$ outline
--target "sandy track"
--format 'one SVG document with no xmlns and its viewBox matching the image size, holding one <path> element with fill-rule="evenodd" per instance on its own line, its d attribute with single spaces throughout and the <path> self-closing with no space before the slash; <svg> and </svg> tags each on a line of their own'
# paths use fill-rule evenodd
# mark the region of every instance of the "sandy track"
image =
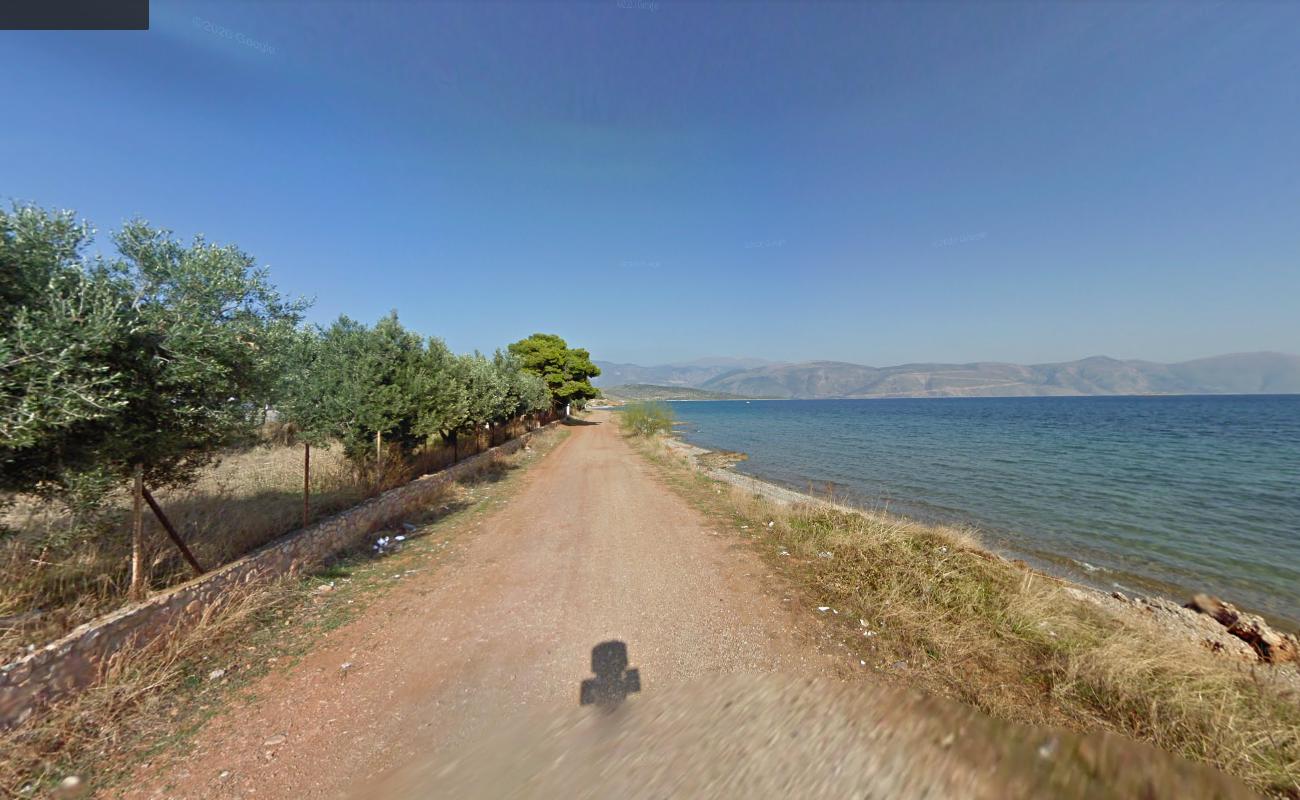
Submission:
<svg viewBox="0 0 1300 800">
<path fill-rule="evenodd" d="M 590 675 L 591 647 L 609 638 L 627 642 L 631 665 L 640 669 L 643 696 L 704 675 L 779 671 L 809 678 L 837 672 L 839 663 L 796 630 L 795 614 L 761 561 L 732 534 L 718 532 L 665 486 L 621 438 L 606 414 L 597 414 L 530 470 L 508 505 L 488 516 L 452 564 L 415 575 L 374 602 L 360 619 L 325 636 L 313 652 L 293 668 L 267 677 L 255 689 L 260 701 L 230 708 L 196 736 L 190 755 L 124 793 L 130 797 L 336 797 L 364 785 L 393 768 L 471 742 L 535 709 L 577 705 L 580 680 Z M 355 664 L 345 678 L 338 671 L 342 662 Z"/>
</svg>

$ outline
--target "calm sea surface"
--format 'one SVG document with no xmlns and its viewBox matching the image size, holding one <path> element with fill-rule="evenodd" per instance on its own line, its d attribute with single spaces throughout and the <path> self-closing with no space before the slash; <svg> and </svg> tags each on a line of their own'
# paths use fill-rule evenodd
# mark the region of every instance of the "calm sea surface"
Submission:
<svg viewBox="0 0 1300 800">
<path fill-rule="evenodd" d="M 703 447 L 743 451 L 751 457 L 735 469 L 793 487 L 825 494 L 829 482 L 839 498 L 921 519 L 973 525 L 988 545 L 1066 576 L 1106 588 L 1161 593 L 1182 601 L 1193 591 L 1207 591 L 1259 612 L 1291 629 L 1300 628 L 1300 396 L 1115 397 L 681 402 L 672 404 L 684 439 Z"/>
</svg>

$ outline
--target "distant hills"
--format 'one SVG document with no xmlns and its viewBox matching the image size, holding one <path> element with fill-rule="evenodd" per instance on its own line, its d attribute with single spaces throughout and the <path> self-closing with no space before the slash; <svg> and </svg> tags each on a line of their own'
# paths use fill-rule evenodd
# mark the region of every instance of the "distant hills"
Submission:
<svg viewBox="0 0 1300 800">
<path fill-rule="evenodd" d="M 774 363 L 760 359 L 740 358 L 706 358 L 688 362 L 648 367 L 631 364 L 595 361 L 602 373 L 595 383 L 600 386 L 631 385 L 639 384 L 665 386 L 683 386 L 696 387 L 716 377 L 738 371 L 770 365 Z"/>
<path fill-rule="evenodd" d="M 709 391 L 685 386 L 666 386 L 650 384 L 628 384 L 622 385 L 602 387 L 602 392 L 605 398 L 627 400 L 721 400 L 754 399 L 753 396 L 746 397 L 724 392 Z"/>
<path fill-rule="evenodd" d="M 1169 394 L 1241 394 L 1300 393 L 1300 355 L 1262 352 L 1224 355 L 1171 364 L 1097 356 L 1069 362 L 1027 365 L 992 362 L 961 364 L 918 363 L 879 368 L 843 362 L 817 361 L 790 364 L 721 359 L 652 367 L 596 361 L 602 370 L 601 385 L 639 383 L 692 388 L 744 397 L 827 398 Z"/>
</svg>

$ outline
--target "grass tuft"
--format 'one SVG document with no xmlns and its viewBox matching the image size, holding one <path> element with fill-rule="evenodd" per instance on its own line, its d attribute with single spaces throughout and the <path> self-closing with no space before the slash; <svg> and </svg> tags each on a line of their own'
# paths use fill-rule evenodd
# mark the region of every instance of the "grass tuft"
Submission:
<svg viewBox="0 0 1300 800">
<path fill-rule="evenodd" d="M 618 417 L 623 431 L 634 436 L 648 436 L 670 432 L 673 424 L 673 414 L 671 409 L 666 403 L 653 401 L 639 401 L 626 404 Z"/>
</svg>

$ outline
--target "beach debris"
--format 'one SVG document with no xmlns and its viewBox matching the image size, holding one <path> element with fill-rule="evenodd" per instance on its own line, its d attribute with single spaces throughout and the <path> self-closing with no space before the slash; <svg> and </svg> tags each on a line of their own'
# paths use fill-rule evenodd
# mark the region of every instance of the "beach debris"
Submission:
<svg viewBox="0 0 1300 800">
<path fill-rule="evenodd" d="M 282 733 L 272 736 L 263 742 L 263 747 L 276 747 L 287 741 L 287 735 Z"/>
<path fill-rule="evenodd" d="M 1261 661 L 1272 663 L 1300 662 L 1300 638 L 1273 630 L 1260 616 L 1244 613 L 1217 597 L 1203 593 L 1195 595 L 1184 607 L 1210 617 L 1226 628 L 1228 633 L 1247 643 L 1256 653 Z"/>
<path fill-rule="evenodd" d="M 1240 617 L 1240 612 L 1233 606 L 1214 596 L 1201 593 L 1194 596 L 1191 601 L 1183 606 L 1197 612 L 1210 616 L 1226 627 L 1230 627 L 1237 622 Z"/>
<path fill-rule="evenodd" d="M 417 528 L 414 524 L 407 522 L 402 524 L 404 529 L 410 532 L 414 532 Z"/>
<path fill-rule="evenodd" d="M 828 551 L 822 551 L 818 553 L 818 558 L 825 559 L 829 559 L 833 558 L 833 554 Z"/>
<path fill-rule="evenodd" d="M 774 527 L 775 522 L 774 521 L 770 521 L 767 523 L 767 527 L 770 528 Z"/>
<path fill-rule="evenodd" d="M 352 662 L 348 661 L 350 662 L 345 662 L 340 665 L 340 675 L 346 676 L 354 666 Z"/>
<path fill-rule="evenodd" d="M 832 609 L 828 606 L 820 606 L 816 608 L 820 612 L 825 612 L 830 610 Z"/>
<path fill-rule="evenodd" d="M 1256 650 L 1263 661 L 1270 663 L 1280 663 L 1300 661 L 1300 642 L 1295 637 L 1280 633 L 1269 627 L 1262 618 L 1256 615 L 1243 615 L 1233 625 L 1228 628 L 1228 632 L 1250 645 Z"/>
<path fill-rule="evenodd" d="M 1216 653 L 1249 663 L 1257 663 L 1261 661 L 1260 653 L 1248 643 L 1229 632 L 1228 628 L 1212 616 L 1158 596 L 1146 597 L 1135 594 L 1122 603 L 1136 612 L 1148 615 L 1164 628 L 1174 634 L 1192 639 Z M 1077 587 L 1066 587 L 1065 592 L 1076 599 L 1092 602 L 1107 595 Z M 1108 599 L 1119 600 L 1112 592 Z"/>
<path fill-rule="evenodd" d="M 211 671 L 208 676 L 208 680 L 213 681 L 218 680 L 224 676 L 226 672 L 225 669 L 218 668 Z"/>
<path fill-rule="evenodd" d="M 788 550 L 784 548 L 783 547 L 780 551 L 779 555 L 784 556 L 789 556 L 790 554 Z"/>
<path fill-rule="evenodd" d="M 1051 759 L 1056 753 L 1058 746 L 1058 740 L 1054 737 L 1041 744 L 1037 751 L 1039 758 L 1046 760 Z"/>
</svg>

